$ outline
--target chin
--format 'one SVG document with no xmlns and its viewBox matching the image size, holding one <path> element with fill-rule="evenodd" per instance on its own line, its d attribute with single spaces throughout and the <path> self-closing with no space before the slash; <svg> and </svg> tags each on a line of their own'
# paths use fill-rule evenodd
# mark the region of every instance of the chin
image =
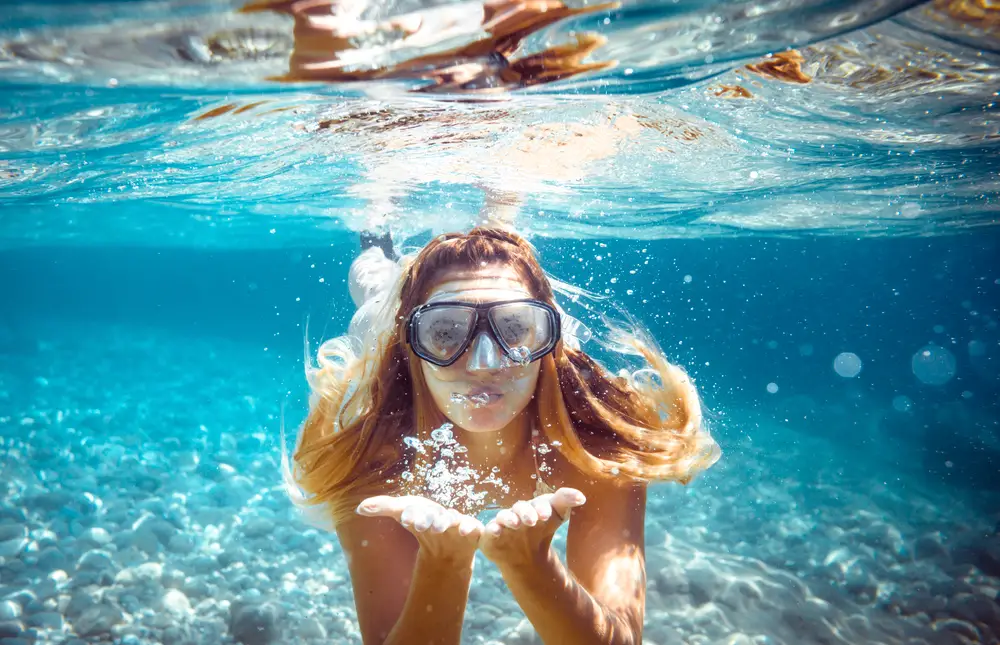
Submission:
<svg viewBox="0 0 1000 645">
<path fill-rule="evenodd" d="M 451 421 L 460 428 L 471 433 L 486 433 L 499 431 L 508 425 L 517 415 L 504 411 L 494 411 L 486 409 L 463 411 L 459 414 L 448 415 Z"/>
</svg>

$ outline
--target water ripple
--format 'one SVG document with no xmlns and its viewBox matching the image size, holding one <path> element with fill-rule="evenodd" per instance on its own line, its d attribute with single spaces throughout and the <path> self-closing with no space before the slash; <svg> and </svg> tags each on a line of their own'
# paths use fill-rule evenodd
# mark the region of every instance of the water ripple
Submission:
<svg viewBox="0 0 1000 645">
<path fill-rule="evenodd" d="M 0 23 L 0 206 L 0 244 L 118 243 L 250 246 L 310 244 L 329 230 L 387 226 L 403 236 L 472 225 L 485 187 L 521 193 L 524 203 L 522 229 L 540 236 L 702 237 L 724 235 L 931 235 L 996 225 L 1000 190 L 1000 128 L 996 113 L 1000 71 L 997 10 L 975 0 L 828 2 L 815 7 L 799 0 L 632 3 L 518 31 L 509 62 L 536 71 L 538 81 L 526 90 L 504 92 L 504 62 L 481 52 L 504 47 L 501 30 L 469 32 L 468 42 L 434 33 L 422 46 L 372 42 L 351 44 L 349 60 L 372 81 L 286 84 L 267 79 L 288 74 L 296 43 L 291 18 L 276 11 L 238 13 L 236 3 L 154 2 L 124 5 L 21 5 Z M 545 75 L 543 61 L 569 65 L 563 45 L 589 33 L 600 43 L 564 75 Z M 363 19 L 383 20 L 422 9 L 411 1 L 387 6 Z M 469 64 L 474 84 L 456 81 Z"/>
</svg>

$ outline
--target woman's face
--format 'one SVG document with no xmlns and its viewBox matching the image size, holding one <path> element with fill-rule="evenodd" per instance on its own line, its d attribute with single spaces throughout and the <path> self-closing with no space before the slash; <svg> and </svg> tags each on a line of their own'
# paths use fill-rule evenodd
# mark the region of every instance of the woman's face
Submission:
<svg viewBox="0 0 1000 645">
<path fill-rule="evenodd" d="M 470 432 L 489 432 L 501 430 L 524 410 L 534 395 L 540 368 L 539 360 L 524 365 L 512 362 L 489 332 L 480 331 L 456 362 L 444 368 L 419 359 L 424 378 L 434 401 L 443 414 L 456 426 Z M 446 301 L 460 301 L 476 304 L 533 297 L 515 271 L 507 267 L 490 265 L 475 271 L 457 271 L 443 274 L 425 302 Z"/>
</svg>

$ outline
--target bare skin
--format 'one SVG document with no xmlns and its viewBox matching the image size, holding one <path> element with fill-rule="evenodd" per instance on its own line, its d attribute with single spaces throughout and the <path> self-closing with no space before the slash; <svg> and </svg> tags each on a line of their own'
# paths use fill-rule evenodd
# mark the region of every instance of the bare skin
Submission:
<svg viewBox="0 0 1000 645">
<path fill-rule="evenodd" d="M 548 483 L 562 485 L 555 493 L 535 497 L 528 407 L 538 381 L 538 363 L 489 369 L 471 363 L 469 351 L 447 369 L 425 364 L 424 373 L 435 402 L 455 426 L 456 439 L 468 448 L 468 464 L 485 472 L 496 466 L 510 487 L 509 494 L 490 498 L 505 508 L 485 526 L 474 517 L 444 507 L 422 496 L 376 496 L 361 502 L 356 519 L 338 525 L 338 535 L 347 554 L 365 644 L 422 643 L 459 644 L 475 553 L 478 548 L 498 569 L 543 642 L 582 645 L 640 643 L 645 599 L 644 540 L 645 487 L 590 480 L 567 464 L 557 462 Z M 429 297 L 485 302 L 531 296 L 516 274 L 504 267 L 488 266 L 478 271 L 444 274 Z M 504 391 L 498 401 L 474 410 L 458 407 L 448 398 L 457 388 L 498 387 Z M 550 548 L 554 532 L 569 518 L 566 564 Z"/>
</svg>

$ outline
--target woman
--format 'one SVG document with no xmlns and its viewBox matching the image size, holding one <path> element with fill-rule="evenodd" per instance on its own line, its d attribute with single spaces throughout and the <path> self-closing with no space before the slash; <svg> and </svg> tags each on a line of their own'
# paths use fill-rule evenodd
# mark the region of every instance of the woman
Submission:
<svg viewBox="0 0 1000 645">
<path fill-rule="evenodd" d="M 325 342 L 309 375 L 313 396 L 294 456 L 294 470 L 285 468 L 300 502 L 330 516 L 348 560 L 364 643 L 459 644 L 476 550 L 495 564 L 543 642 L 579 645 L 641 643 L 645 598 L 644 523 L 647 482 L 668 480 L 686 482 L 718 459 L 719 449 L 703 427 L 698 394 L 685 374 L 667 361 L 644 333 L 613 328 L 609 339 L 619 350 L 642 354 L 649 368 L 615 377 L 580 349 L 578 334 L 556 305 L 551 284 L 526 240 L 500 227 L 477 227 L 467 234 L 443 234 L 397 266 L 383 255 L 393 253 L 388 238 L 365 237 L 367 249 L 352 267 L 352 295 L 361 306 L 346 337 Z M 565 564 L 551 548 L 553 533 L 569 520 Z M 475 515 L 487 508 L 502 508 L 485 526 Z"/>
</svg>

